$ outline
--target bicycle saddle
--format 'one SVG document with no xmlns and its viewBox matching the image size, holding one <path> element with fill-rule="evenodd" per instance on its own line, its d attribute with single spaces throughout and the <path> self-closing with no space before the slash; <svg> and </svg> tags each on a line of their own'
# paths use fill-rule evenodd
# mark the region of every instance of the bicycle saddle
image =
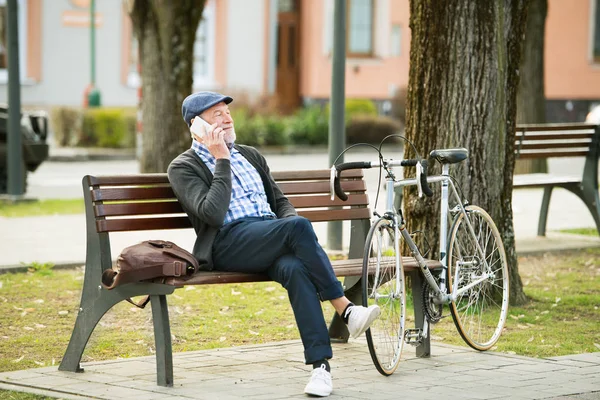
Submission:
<svg viewBox="0 0 600 400">
<path fill-rule="evenodd" d="M 455 149 L 440 149 L 431 151 L 430 157 L 435 158 L 439 163 L 444 164 L 452 164 L 460 162 L 464 160 L 468 157 L 468 150 L 464 148 L 457 148 Z"/>
</svg>

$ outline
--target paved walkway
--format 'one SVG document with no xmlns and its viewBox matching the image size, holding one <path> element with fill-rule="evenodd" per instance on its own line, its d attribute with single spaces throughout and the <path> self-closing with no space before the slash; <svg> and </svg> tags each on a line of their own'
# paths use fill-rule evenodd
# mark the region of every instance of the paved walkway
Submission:
<svg viewBox="0 0 600 400">
<path fill-rule="evenodd" d="M 397 371 L 390 377 L 381 376 L 373 367 L 364 338 L 344 344 L 334 344 L 334 358 L 331 363 L 334 381 L 334 392 L 330 399 L 516 399 L 600 399 L 600 352 L 569 356 L 540 359 L 490 352 L 481 353 L 466 348 L 434 343 L 432 347 L 433 357 L 426 359 L 416 359 L 412 347 L 406 346 L 404 352 L 406 356 Z M 0 374 L 0 388 L 27 391 L 68 399 L 162 399 L 166 400 L 185 399 L 277 399 L 306 398 L 303 389 L 310 371 L 301 358 L 303 345 L 298 341 L 288 341 L 269 344 L 180 353 L 174 355 L 174 387 L 166 388 L 155 385 L 155 357 L 144 357 L 111 361 L 85 363 L 85 373 L 58 372 L 56 367 L 51 367 Z"/>
</svg>

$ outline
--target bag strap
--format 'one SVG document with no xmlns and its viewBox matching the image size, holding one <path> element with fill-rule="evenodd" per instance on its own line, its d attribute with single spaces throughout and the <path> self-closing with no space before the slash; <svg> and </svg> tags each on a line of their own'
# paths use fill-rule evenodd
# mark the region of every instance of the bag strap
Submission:
<svg viewBox="0 0 600 400">
<path fill-rule="evenodd" d="M 150 295 L 147 295 L 137 303 L 135 302 L 129 298 L 125 299 L 126 301 L 139 308 L 144 309 L 147 304 L 150 300 Z"/>
</svg>

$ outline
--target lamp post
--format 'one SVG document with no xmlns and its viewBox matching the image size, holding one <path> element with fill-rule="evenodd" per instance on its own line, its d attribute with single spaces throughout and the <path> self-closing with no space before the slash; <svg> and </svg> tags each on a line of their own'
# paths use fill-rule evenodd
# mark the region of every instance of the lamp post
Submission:
<svg viewBox="0 0 600 400">
<path fill-rule="evenodd" d="M 24 194 L 25 189 L 23 179 L 25 172 L 23 164 L 22 141 L 20 123 L 21 107 L 20 90 L 18 19 L 17 0 L 8 0 L 7 5 L 7 39 L 9 89 L 8 98 L 7 145 L 7 192 L 9 196 L 18 197 Z"/>
<path fill-rule="evenodd" d="M 96 75 L 95 38 L 96 34 L 95 19 L 95 0 L 90 0 L 90 47 L 91 79 L 90 84 L 86 90 L 86 97 L 84 101 L 88 107 L 97 107 L 101 105 L 101 96 L 100 92 L 96 87 Z"/>
<path fill-rule="evenodd" d="M 334 12 L 334 31 L 333 46 L 332 69 L 332 78 L 331 101 L 329 125 L 329 166 L 331 166 L 337 157 L 345 148 L 345 78 L 346 46 L 346 0 L 336 0 Z M 328 222 L 327 247 L 331 250 L 342 250 L 342 222 Z M 344 161 L 343 156 L 337 161 L 340 163 Z"/>
</svg>

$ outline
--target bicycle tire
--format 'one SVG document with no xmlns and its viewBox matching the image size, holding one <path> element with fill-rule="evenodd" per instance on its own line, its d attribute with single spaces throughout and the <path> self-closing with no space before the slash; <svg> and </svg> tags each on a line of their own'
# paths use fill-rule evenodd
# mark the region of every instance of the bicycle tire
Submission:
<svg viewBox="0 0 600 400">
<path fill-rule="evenodd" d="M 502 332 L 508 314 L 509 294 L 509 282 L 508 267 L 504 247 L 498 229 L 489 214 L 478 206 L 471 205 L 464 208 L 473 227 L 477 241 L 481 247 L 490 270 L 493 274 L 487 279 L 469 289 L 454 301 L 450 303 L 450 308 L 456 328 L 465 342 L 471 347 L 480 351 L 488 350 L 496 343 Z M 482 263 L 480 254 L 476 249 L 474 239 L 465 220 L 465 214 L 459 213 L 455 218 L 452 225 L 448 245 L 448 259 L 447 279 L 449 292 L 453 292 L 454 282 L 458 280 L 458 290 L 471 283 L 471 279 L 478 276 L 482 276 L 486 263 Z M 456 265 L 462 265 L 458 276 L 456 273 Z"/>
<path fill-rule="evenodd" d="M 366 333 L 366 337 L 371 357 L 376 368 L 383 376 L 390 376 L 397 368 L 400 361 L 404 340 L 404 331 L 406 311 L 404 275 L 401 256 L 399 272 L 396 271 L 395 262 L 394 230 L 389 220 L 380 217 L 370 228 L 365 245 L 363 261 L 362 288 L 363 305 L 367 307 L 375 304 L 379 305 L 381 312 L 380 317 L 374 321 Z"/>
</svg>

